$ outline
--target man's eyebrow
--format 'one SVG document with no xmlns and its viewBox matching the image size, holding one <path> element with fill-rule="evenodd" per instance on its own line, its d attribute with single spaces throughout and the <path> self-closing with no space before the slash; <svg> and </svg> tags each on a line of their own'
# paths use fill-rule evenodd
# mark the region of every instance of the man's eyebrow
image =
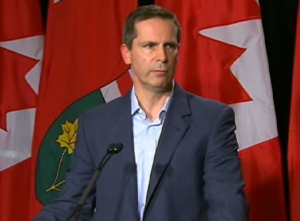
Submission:
<svg viewBox="0 0 300 221">
<path fill-rule="evenodd" d="M 152 44 L 156 45 L 160 43 L 153 41 L 144 41 L 140 43 L 143 44 Z"/>
<path fill-rule="evenodd" d="M 163 44 L 165 45 L 178 45 L 178 42 L 176 41 L 168 41 Z"/>
<path fill-rule="evenodd" d="M 143 45 L 144 44 L 150 44 L 157 45 L 160 43 L 153 41 L 144 41 L 139 43 Z M 168 42 L 164 42 L 163 45 L 178 45 L 177 41 L 166 41 Z"/>
</svg>

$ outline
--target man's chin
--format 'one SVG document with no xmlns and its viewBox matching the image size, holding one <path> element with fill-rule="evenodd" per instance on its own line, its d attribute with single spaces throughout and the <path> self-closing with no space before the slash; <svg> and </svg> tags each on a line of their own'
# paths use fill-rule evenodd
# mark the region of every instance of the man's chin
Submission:
<svg viewBox="0 0 300 221">
<path fill-rule="evenodd" d="M 152 87 L 158 91 L 168 91 L 172 90 L 172 84 L 173 86 L 172 82 L 164 82 L 160 83 L 157 83 L 152 85 Z"/>
</svg>

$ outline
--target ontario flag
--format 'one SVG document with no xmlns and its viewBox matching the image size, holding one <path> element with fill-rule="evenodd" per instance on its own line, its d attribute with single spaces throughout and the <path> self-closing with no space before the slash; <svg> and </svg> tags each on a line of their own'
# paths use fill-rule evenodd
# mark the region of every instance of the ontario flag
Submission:
<svg viewBox="0 0 300 221">
<path fill-rule="evenodd" d="M 30 220 L 39 212 L 42 206 L 48 204 L 57 194 L 65 183 L 64 176 L 69 164 L 70 158 L 74 151 L 78 125 L 78 116 L 81 112 L 111 100 L 127 92 L 132 84 L 130 76 L 127 72 L 128 68 L 124 63 L 120 54 L 120 48 L 122 41 L 122 26 L 129 13 L 137 7 L 135 0 L 127 0 L 125 5 L 118 0 L 96 0 L 84 1 L 80 0 L 64 1 L 55 1 L 49 1 L 47 29 L 43 70 L 40 87 L 40 91 L 37 108 L 34 138 L 31 178 L 32 182 L 30 203 L 31 207 L 29 216 Z M 121 81 L 122 86 L 118 86 Z"/>
<path fill-rule="evenodd" d="M 288 152 L 289 174 L 289 185 L 290 197 L 291 217 L 291 221 L 300 221 L 300 191 L 299 187 L 300 179 L 300 112 L 299 114 L 300 108 L 300 4 L 298 7 L 298 13 L 296 33 L 296 44 L 295 51 L 294 68 L 292 88 L 292 92 L 291 111 L 290 116 L 289 135 Z"/>
<path fill-rule="evenodd" d="M 258 1 L 252 0 L 189 0 L 185 1 L 163 0 L 156 0 L 156 4 L 167 8 L 176 14 L 182 26 L 182 39 L 179 57 L 179 64 L 175 78 L 179 84 L 193 93 L 231 105 L 235 111 L 237 127 L 237 136 L 239 144 L 239 154 L 241 159 L 246 186 L 246 194 L 250 207 L 250 221 L 286 221 L 286 216 L 281 157 L 281 151 L 279 143 L 267 59 L 261 21 L 260 8 Z"/>
<path fill-rule="evenodd" d="M 27 220 L 29 208 L 28 204 L 29 200 L 30 174 L 32 139 L 34 124 L 36 106 L 43 53 L 43 25 L 39 0 L 0 0 L 0 221 L 23 220 Z"/>
</svg>

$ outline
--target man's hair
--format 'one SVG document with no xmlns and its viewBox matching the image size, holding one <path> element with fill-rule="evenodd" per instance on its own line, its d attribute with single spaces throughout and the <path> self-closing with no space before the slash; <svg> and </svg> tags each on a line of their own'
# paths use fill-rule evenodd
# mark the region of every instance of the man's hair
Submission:
<svg viewBox="0 0 300 221">
<path fill-rule="evenodd" d="M 135 25 L 138 22 L 154 18 L 158 18 L 166 20 L 169 20 L 173 22 L 177 30 L 177 42 L 180 43 L 181 37 L 181 30 L 180 25 L 175 15 L 171 12 L 159 6 L 155 5 L 146 5 L 138 8 L 130 14 L 127 18 L 123 31 L 123 42 L 130 50 L 132 47 L 133 41 L 137 36 Z"/>
</svg>

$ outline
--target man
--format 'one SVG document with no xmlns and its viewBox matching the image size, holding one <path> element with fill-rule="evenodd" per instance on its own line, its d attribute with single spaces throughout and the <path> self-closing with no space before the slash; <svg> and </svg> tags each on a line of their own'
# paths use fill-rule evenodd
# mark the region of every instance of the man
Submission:
<svg viewBox="0 0 300 221">
<path fill-rule="evenodd" d="M 176 18 L 172 13 L 158 6 L 142 6 L 129 15 L 125 25 L 121 50 L 125 63 L 131 66 L 134 87 L 127 95 L 83 114 L 79 119 L 78 139 L 64 188 L 57 199 L 44 208 L 36 220 L 65 220 L 75 209 L 80 197 L 105 153 L 110 143 L 123 143 L 123 150 L 107 163 L 91 194 L 82 209 L 80 219 L 89 221 L 95 207 L 97 221 L 136 221 L 140 220 L 151 221 L 246 221 L 248 212 L 243 190 L 244 185 L 237 150 L 238 146 L 235 135 L 234 111 L 224 104 L 202 98 L 186 92 L 177 85 L 173 79 L 177 62 L 180 37 L 180 27 Z"/>
</svg>

